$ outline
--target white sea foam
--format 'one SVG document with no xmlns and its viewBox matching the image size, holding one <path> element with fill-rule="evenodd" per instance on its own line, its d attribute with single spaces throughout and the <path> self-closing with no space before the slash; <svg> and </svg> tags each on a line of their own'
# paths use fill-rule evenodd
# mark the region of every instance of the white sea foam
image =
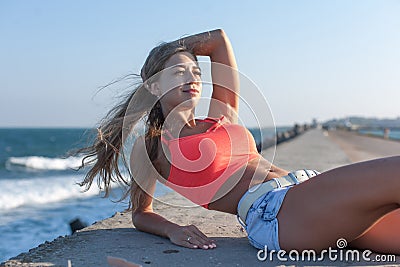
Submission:
<svg viewBox="0 0 400 267">
<path fill-rule="evenodd" d="M 94 196 L 99 194 L 100 192 L 95 183 L 88 192 L 83 192 L 83 188 L 76 184 L 82 177 L 74 175 L 46 177 L 28 179 L 8 179 L 0 180 L 0 210 L 8 210 L 22 206 L 31 205 L 38 205 L 62 201 L 63 200 L 75 198 L 85 198 Z"/>
<path fill-rule="evenodd" d="M 60 170 L 75 169 L 80 166 L 82 161 L 82 157 L 69 157 L 64 159 L 62 158 L 52 158 L 37 156 L 28 156 L 26 157 L 10 157 L 7 162 L 7 164 L 21 166 L 28 168 L 40 170 Z"/>
</svg>

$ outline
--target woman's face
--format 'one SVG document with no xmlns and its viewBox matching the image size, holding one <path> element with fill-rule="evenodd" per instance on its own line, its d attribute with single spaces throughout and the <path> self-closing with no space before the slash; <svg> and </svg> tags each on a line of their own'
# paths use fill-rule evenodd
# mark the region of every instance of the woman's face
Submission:
<svg viewBox="0 0 400 267">
<path fill-rule="evenodd" d="M 191 54 L 186 52 L 181 52 L 173 55 L 166 63 L 165 68 L 162 72 L 157 82 L 155 82 L 157 93 L 160 97 L 160 101 L 164 111 L 170 111 L 176 107 L 176 111 L 192 109 L 196 106 L 200 98 L 202 89 L 201 76 L 201 71 L 195 60 Z"/>
</svg>

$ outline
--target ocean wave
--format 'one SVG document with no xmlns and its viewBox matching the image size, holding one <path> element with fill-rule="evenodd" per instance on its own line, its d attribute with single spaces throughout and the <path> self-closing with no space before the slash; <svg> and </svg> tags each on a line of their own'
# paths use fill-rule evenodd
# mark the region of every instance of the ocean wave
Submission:
<svg viewBox="0 0 400 267">
<path fill-rule="evenodd" d="M 82 157 L 55 158 L 51 158 L 39 156 L 29 156 L 25 157 L 11 157 L 7 160 L 6 165 L 9 166 L 21 166 L 27 168 L 39 170 L 62 170 L 75 169 L 81 166 L 82 161 Z"/>
<path fill-rule="evenodd" d="M 86 198 L 102 194 L 95 183 L 87 192 L 82 192 L 85 190 L 76 183 L 82 179 L 82 176 L 74 175 L 67 175 L 65 176 L 43 177 L 31 179 L 8 179 L 0 180 L 0 210 L 9 210 L 23 206 L 40 205 L 57 202 L 69 199 Z M 118 187 L 116 183 L 113 187 Z"/>
</svg>

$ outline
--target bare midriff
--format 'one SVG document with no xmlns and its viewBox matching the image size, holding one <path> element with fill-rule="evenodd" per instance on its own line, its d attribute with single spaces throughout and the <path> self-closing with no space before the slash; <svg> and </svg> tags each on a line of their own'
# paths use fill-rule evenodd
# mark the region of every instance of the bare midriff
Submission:
<svg viewBox="0 0 400 267">
<path fill-rule="evenodd" d="M 208 207 L 212 210 L 216 210 L 233 214 L 237 214 L 237 206 L 239 201 L 249 188 L 257 184 L 259 184 L 275 178 L 287 175 L 288 171 L 282 169 L 275 166 L 265 159 L 260 156 L 260 160 L 254 160 L 249 162 L 249 163 L 236 173 L 238 177 L 234 177 L 235 175 L 222 186 L 217 193 L 218 199 L 210 203 Z"/>
</svg>

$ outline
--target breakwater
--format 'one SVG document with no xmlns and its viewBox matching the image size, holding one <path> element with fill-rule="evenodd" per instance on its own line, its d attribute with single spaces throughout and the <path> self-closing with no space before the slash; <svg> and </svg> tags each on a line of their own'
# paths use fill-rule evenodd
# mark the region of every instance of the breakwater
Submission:
<svg viewBox="0 0 400 267">
<path fill-rule="evenodd" d="M 263 138 L 258 142 L 257 143 L 257 148 L 259 152 L 274 146 L 293 139 L 299 136 L 308 130 L 316 128 L 318 126 L 315 124 L 312 125 L 306 124 L 303 125 L 295 124 L 291 127 L 289 127 L 284 130 L 278 130 L 275 132 L 277 133 L 272 136 L 268 136 Z"/>
</svg>

